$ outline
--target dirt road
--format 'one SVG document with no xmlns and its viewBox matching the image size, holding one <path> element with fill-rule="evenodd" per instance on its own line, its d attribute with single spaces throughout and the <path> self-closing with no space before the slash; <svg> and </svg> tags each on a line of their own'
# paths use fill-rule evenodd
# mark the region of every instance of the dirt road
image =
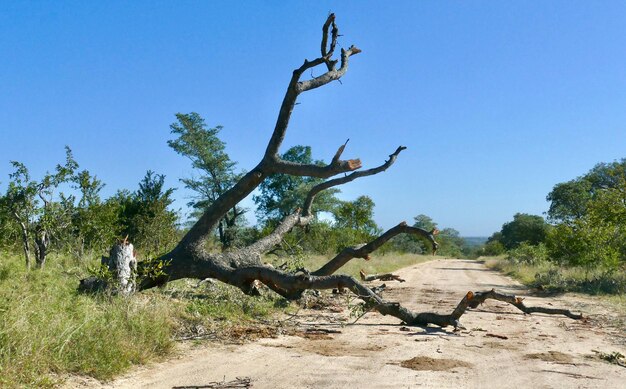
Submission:
<svg viewBox="0 0 626 389">
<path fill-rule="evenodd" d="M 171 388 L 177 386 L 201 386 L 216 381 L 230 381 L 238 377 L 249 377 L 254 388 L 413 388 L 417 387 L 450 388 L 520 387 L 533 388 L 626 388 L 626 368 L 601 360 L 593 350 L 626 354 L 623 329 L 611 325 L 611 312 L 594 299 L 568 295 L 548 298 L 526 297 L 525 304 L 568 308 L 591 315 L 590 321 L 576 321 L 563 317 L 537 314 L 525 315 L 505 303 L 491 301 L 463 316 L 461 322 L 468 329 L 454 334 L 452 328 L 438 329 L 402 328 L 395 318 L 368 313 L 354 325 L 342 326 L 335 322 L 343 315 L 317 311 L 300 312 L 294 319 L 306 326 L 337 330 L 342 332 L 313 338 L 289 336 L 260 340 L 242 345 L 209 345 L 188 352 L 177 359 L 147 367 L 105 386 L 109 388 Z M 383 294 L 387 300 L 400 302 L 415 310 L 450 312 L 467 291 L 496 290 L 528 297 L 529 292 L 513 280 L 487 269 L 479 263 L 466 260 L 435 260 L 395 272 L 406 279 L 405 283 L 386 282 L 392 288 Z"/>
</svg>

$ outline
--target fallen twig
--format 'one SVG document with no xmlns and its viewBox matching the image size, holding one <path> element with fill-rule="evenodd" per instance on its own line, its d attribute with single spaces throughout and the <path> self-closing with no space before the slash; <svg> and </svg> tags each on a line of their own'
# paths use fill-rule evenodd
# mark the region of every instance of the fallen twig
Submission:
<svg viewBox="0 0 626 389">
<path fill-rule="evenodd" d="M 506 340 L 509 338 L 506 336 L 497 334 L 489 333 L 488 333 L 484 335 L 488 337 L 492 337 Z"/>
<path fill-rule="evenodd" d="M 361 268 L 360 272 L 360 276 L 363 281 L 372 281 L 376 280 L 387 281 L 394 281 L 405 282 L 405 280 L 394 274 L 390 273 L 379 274 L 367 275 Z"/>
<path fill-rule="evenodd" d="M 251 388 L 252 386 L 251 379 L 248 377 L 238 377 L 232 381 L 211 382 L 205 385 L 197 385 L 179 386 L 175 386 L 171 389 L 189 389 L 218 388 Z"/>
</svg>

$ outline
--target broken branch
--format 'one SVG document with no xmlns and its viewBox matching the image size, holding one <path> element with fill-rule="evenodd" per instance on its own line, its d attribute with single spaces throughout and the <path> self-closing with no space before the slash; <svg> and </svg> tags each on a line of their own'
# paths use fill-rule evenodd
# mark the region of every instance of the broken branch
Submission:
<svg viewBox="0 0 626 389">
<path fill-rule="evenodd" d="M 362 281 L 366 281 L 367 282 L 376 280 L 387 281 L 395 281 L 404 282 L 406 281 L 397 275 L 391 273 L 377 274 L 367 275 L 361 268 L 360 272 L 360 276 Z"/>
</svg>

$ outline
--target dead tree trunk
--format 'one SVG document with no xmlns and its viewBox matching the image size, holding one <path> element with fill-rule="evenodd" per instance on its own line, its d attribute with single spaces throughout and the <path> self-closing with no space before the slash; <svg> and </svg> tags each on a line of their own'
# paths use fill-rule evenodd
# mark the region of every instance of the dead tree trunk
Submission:
<svg viewBox="0 0 626 389">
<path fill-rule="evenodd" d="M 335 16 L 331 13 L 322 27 L 321 55 L 313 60 L 305 60 L 301 66 L 294 70 L 279 111 L 276 124 L 261 161 L 207 208 L 202 216 L 172 251 L 157 259 L 167 263 L 166 276 L 142 279 L 138 286 L 139 290 L 150 288 L 174 280 L 184 278 L 213 278 L 238 287 L 247 293 L 253 293 L 255 280 L 261 282 L 277 293 L 288 298 L 298 298 L 305 289 L 348 289 L 359 296 L 370 308 L 384 315 L 393 315 L 409 325 L 423 325 L 458 326 L 458 320 L 465 310 L 480 299 L 494 298 L 511 303 L 521 309 L 517 298 L 490 292 L 469 293 L 453 313 L 448 315 L 433 313 L 414 313 L 396 303 L 386 301 L 351 276 L 333 274 L 354 257 L 368 259 L 370 254 L 398 234 L 412 234 L 425 239 L 431 243 L 433 252 L 437 249 L 434 233 L 400 223 L 372 241 L 358 248 L 346 248 L 318 270 L 308 273 L 290 274 L 261 264 L 261 255 L 273 249 L 292 228 L 306 226 L 312 219 L 311 207 L 317 194 L 324 190 L 385 171 L 393 164 L 405 147 L 399 146 L 381 166 L 366 170 L 356 171 L 362 167 L 359 159 L 341 160 L 346 144 L 341 145 L 328 165 L 301 164 L 283 160 L 279 157 L 279 149 L 284 139 L 292 113 L 299 95 L 340 79 L 347 71 L 350 58 L 362 51 L 354 46 L 342 50 L 338 59 L 334 59 L 339 31 L 335 23 Z M 261 184 L 264 179 L 273 174 L 285 174 L 323 178 L 328 180 L 312 188 L 301 208 L 292 214 L 285 217 L 272 233 L 249 246 L 241 249 L 219 253 L 212 253 L 205 250 L 205 242 L 229 211 Z M 309 70 L 320 65 L 326 68 L 324 73 L 311 79 L 302 80 L 303 75 Z M 566 311 L 551 312 L 542 311 L 546 313 L 564 313 L 572 317 L 579 317 Z M 339 178 L 330 178 L 342 174 Z M 89 282 L 80 282 L 84 286 Z"/>
<path fill-rule="evenodd" d="M 109 253 L 109 257 L 102 257 L 102 264 L 107 266 L 109 270 L 114 276 L 114 290 L 118 293 L 124 295 L 128 295 L 132 293 L 136 290 L 136 285 L 137 263 L 133 245 L 125 239 L 113 246 Z"/>
</svg>

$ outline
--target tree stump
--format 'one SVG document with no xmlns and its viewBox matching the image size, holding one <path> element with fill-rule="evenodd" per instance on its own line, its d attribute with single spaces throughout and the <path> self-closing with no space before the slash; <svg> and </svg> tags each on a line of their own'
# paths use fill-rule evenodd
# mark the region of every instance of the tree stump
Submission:
<svg viewBox="0 0 626 389">
<path fill-rule="evenodd" d="M 115 281 L 114 289 L 116 293 L 124 295 L 131 295 L 136 289 L 137 262 L 133 245 L 125 239 L 112 247 L 108 257 L 102 257 L 102 264 L 108 266 L 109 271 L 113 274 L 113 278 Z"/>
</svg>

